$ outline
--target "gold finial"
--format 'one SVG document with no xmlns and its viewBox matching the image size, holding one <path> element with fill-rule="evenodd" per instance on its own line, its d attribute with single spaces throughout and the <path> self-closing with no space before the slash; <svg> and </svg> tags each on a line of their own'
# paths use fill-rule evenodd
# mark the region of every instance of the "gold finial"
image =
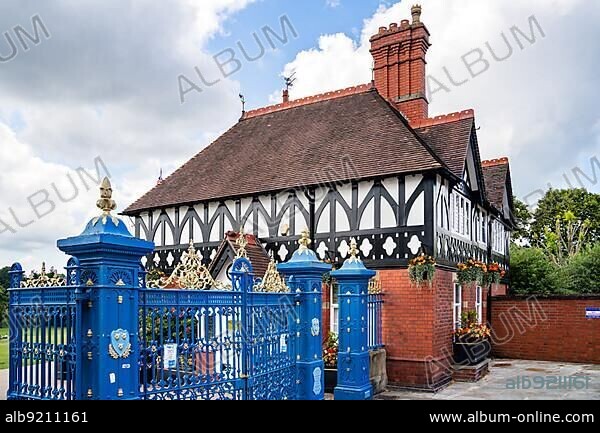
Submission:
<svg viewBox="0 0 600 433">
<path fill-rule="evenodd" d="M 246 245 L 247 247 L 248 243 L 243 227 L 241 227 L 240 230 L 238 238 L 236 240 L 236 245 L 238 246 L 237 257 L 238 258 L 247 258 Z"/>
<path fill-rule="evenodd" d="M 358 246 L 357 242 L 355 238 L 352 238 L 350 242 L 350 248 L 349 252 L 351 261 L 352 260 L 359 260 L 359 256 L 358 258 L 359 253 Z"/>
<path fill-rule="evenodd" d="M 42 262 L 41 273 L 42 276 L 46 275 L 46 266 L 45 262 Z"/>
<path fill-rule="evenodd" d="M 301 236 L 298 242 L 300 246 L 300 250 L 307 250 L 311 244 L 312 242 L 310 238 L 310 233 L 307 227 L 301 232 Z"/>
<path fill-rule="evenodd" d="M 413 20 L 413 24 L 416 24 L 421 22 L 420 19 L 422 13 L 422 9 L 421 5 L 417 4 L 416 4 L 411 8 L 411 12 Z"/>
<path fill-rule="evenodd" d="M 190 238 L 189 244 L 188 251 L 190 254 L 194 254 L 196 251 L 193 238 Z"/>
<path fill-rule="evenodd" d="M 105 177 L 102 182 L 100 186 L 101 198 L 97 202 L 97 207 L 102 210 L 104 215 L 106 216 L 110 214 L 110 212 L 116 209 L 116 202 L 112 198 L 112 188 L 109 178 Z"/>
</svg>

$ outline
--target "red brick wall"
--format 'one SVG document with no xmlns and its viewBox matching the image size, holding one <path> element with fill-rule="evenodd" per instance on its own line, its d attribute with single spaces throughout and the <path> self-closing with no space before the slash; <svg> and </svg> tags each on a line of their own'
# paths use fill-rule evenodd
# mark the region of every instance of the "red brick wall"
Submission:
<svg viewBox="0 0 600 433">
<path fill-rule="evenodd" d="M 566 297 L 528 301 L 523 298 L 492 298 L 493 352 L 495 356 L 508 358 L 600 364 L 600 319 L 585 319 L 585 307 L 600 307 L 600 296 L 594 297 Z"/>
<path fill-rule="evenodd" d="M 324 283 L 322 286 L 322 328 L 323 332 L 322 332 L 324 341 L 326 339 L 330 331 L 330 290 L 331 290 L 329 285 Z"/>
<path fill-rule="evenodd" d="M 386 346 L 388 377 L 391 384 L 422 388 L 436 388 L 450 379 L 450 373 L 447 368 L 432 368 L 432 362 L 437 365 L 448 365 L 448 358 L 452 352 L 452 274 L 438 269 L 434 286 L 430 288 L 426 285 L 422 287 L 416 287 L 411 284 L 406 269 L 395 269 L 378 271 L 384 295 L 384 301 L 382 322 L 383 332 L 383 340 Z"/>
</svg>

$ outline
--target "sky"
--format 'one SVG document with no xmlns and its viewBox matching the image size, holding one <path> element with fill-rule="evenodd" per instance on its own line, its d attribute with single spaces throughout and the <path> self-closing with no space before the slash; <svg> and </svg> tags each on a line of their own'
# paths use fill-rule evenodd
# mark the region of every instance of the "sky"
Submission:
<svg viewBox="0 0 600 433">
<path fill-rule="evenodd" d="M 165 177 L 237 122 L 241 114 L 240 92 L 245 96 L 247 110 L 279 102 L 285 76 L 296 73 L 291 99 L 368 82 L 372 65 L 368 39 L 381 27 L 410 17 L 410 2 L 367 0 L 167 0 L 159 2 L 147 0 L 2 0 L 0 8 L 0 267 L 18 261 L 28 270 L 40 267 L 42 261 L 61 268 L 68 259 L 54 247 L 57 239 L 77 235 L 96 213 L 97 175 L 110 174 L 120 211 L 156 184 L 161 168 Z M 596 41 L 600 39 L 600 3 L 580 0 L 422 0 L 422 20 L 432 34 L 428 62 L 431 116 L 475 108 L 482 158 L 510 157 L 515 195 L 533 204 L 548 187 L 582 186 L 600 193 L 600 113 L 596 106 L 600 96 L 600 58 Z"/>
</svg>

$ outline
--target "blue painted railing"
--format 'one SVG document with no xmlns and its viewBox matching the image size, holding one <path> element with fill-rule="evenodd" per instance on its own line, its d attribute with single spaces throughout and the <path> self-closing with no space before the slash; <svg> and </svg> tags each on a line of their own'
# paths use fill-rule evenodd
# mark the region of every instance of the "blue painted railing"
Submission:
<svg viewBox="0 0 600 433">
<path fill-rule="evenodd" d="M 368 295 L 368 316 L 367 320 L 368 324 L 368 350 L 376 350 L 384 348 L 382 328 L 382 310 L 384 302 L 382 293 L 372 293 Z"/>
<path fill-rule="evenodd" d="M 11 283 L 9 294 L 10 312 L 9 316 L 10 336 L 8 398 L 13 399 L 46 400 L 72 400 L 76 398 L 76 388 L 78 367 L 77 346 L 79 331 L 76 296 L 78 280 L 76 268 L 73 258 L 66 270 L 73 276 L 58 287 L 48 287 L 43 285 L 44 280 L 40 278 L 34 287 L 21 287 L 24 274 L 20 265 L 15 263 L 10 271 Z"/>
</svg>

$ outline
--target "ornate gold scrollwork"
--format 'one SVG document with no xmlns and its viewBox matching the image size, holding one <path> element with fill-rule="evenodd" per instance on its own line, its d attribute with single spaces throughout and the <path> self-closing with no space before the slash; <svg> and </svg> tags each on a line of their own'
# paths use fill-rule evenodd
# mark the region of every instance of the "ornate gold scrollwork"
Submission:
<svg viewBox="0 0 600 433">
<path fill-rule="evenodd" d="M 210 273 L 208 269 L 202 264 L 201 259 L 194 246 L 193 240 L 191 240 L 188 250 L 182 256 L 180 262 L 170 276 L 148 281 L 148 287 L 156 289 L 175 288 L 173 289 L 204 290 L 213 288 L 220 290 L 232 290 L 232 286 L 215 280 Z"/>
<path fill-rule="evenodd" d="M 278 271 L 276 264 L 272 257 L 266 272 L 262 280 L 258 284 L 254 285 L 253 290 L 254 292 L 275 293 L 289 293 L 290 289 L 285 282 L 285 280 Z"/>
<path fill-rule="evenodd" d="M 41 271 L 39 275 L 22 281 L 21 286 L 23 288 L 31 288 L 54 287 L 61 287 L 66 286 L 66 278 L 55 273 L 47 274 L 46 271 L 45 263 L 42 263 Z"/>
<path fill-rule="evenodd" d="M 382 292 L 382 287 L 381 282 L 376 276 L 369 281 L 368 289 L 368 293 L 371 294 L 381 294 Z"/>
</svg>

